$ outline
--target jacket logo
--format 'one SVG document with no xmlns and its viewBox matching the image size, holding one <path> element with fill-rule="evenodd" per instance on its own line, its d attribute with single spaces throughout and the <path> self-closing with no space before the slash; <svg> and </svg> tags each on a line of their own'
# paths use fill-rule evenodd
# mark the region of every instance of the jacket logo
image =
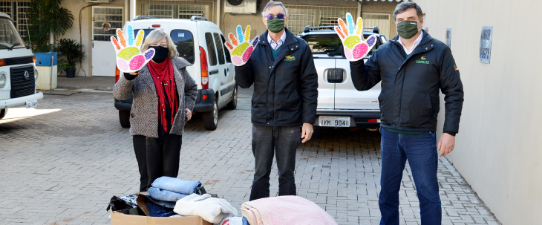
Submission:
<svg viewBox="0 0 542 225">
<path fill-rule="evenodd" d="M 428 60 L 427 61 L 425 56 L 423 56 L 419 59 L 421 60 L 417 60 L 416 63 L 423 64 L 430 64 Z"/>
<path fill-rule="evenodd" d="M 295 61 L 296 60 L 295 56 L 291 56 L 287 55 L 286 57 L 285 55 L 284 61 Z"/>
<path fill-rule="evenodd" d="M 459 70 L 457 66 L 455 65 L 457 64 L 454 64 L 454 68 L 455 70 Z"/>
</svg>

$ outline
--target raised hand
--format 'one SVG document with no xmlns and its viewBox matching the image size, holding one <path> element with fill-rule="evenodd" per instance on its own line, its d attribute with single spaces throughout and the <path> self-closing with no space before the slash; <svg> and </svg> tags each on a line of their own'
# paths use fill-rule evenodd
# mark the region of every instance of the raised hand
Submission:
<svg viewBox="0 0 542 225">
<path fill-rule="evenodd" d="M 117 38 L 111 36 L 111 41 L 113 45 L 116 52 L 117 60 L 117 66 L 121 71 L 126 72 L 134 72 L 139 70 L 150 61 L 153 57 L 155 53 L 154 49 L 150 48 L 142 54 L 140 48 L 143 41 L 144 34 L 144 30 L 139 30 L 138 34 L 136 39 L 134 41 L 134 34 L 133 29 L 131 25 L 127 25 L 124 33 L 121 29 L 117 29 Z M 127 35 L 127 39 L 126 39 L 125 35 Z"/>
<path fill-rule="evenodd" d="M 335 26 L 335 30 L 338 35 L 343 43 L 344 51 L 346 58 L 350 61 L 357 61 L 365 57 L 374 46 L 377 40 L 377 35 L 372 35 L 367 38 L 367 40 L 364 40 L 363 35 L 363 27 L 362 18 L 358 16 L 357 22 L 357 26 L 354 22 L 351 13 L 346 13 L 347 25 L 341 18 L 337 19 L 340 27 Z"/>
<path fill-rule="evenodd" d="M 242 31 L 242 28 L 239 24 L 237 27 L 237 39 L 231 32 L 229 35 L 230 42 L 225 42 L 226 46 L 229 51 L 231 56 L 232 62 L 235 66 L 242 66 L 247 62 L 251 55 L 259 40 L 259 37 L 257 37 L 250 42 L 249 43 L 250 31 L 250 25 L 247 26 L 244 35 Z"/>
</svg>

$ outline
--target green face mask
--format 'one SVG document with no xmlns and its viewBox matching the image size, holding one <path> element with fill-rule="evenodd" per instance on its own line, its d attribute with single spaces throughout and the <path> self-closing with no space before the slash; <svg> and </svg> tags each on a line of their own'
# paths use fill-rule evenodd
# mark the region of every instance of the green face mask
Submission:
<svg viewBox="0 0 542 225">
<path fill-rule="evenodd" d="M 274 33 L 278 33 L 284 29 L 285 25 L 285 20 L 283 19 L 279 19 L 275 17 L 276 18 L 270 19 L 272 20 L 267 20 L 268 30 Z"/>
<path fill-rule="evenodd" d="M 399 36 L 405 39 L 409 39 L 415 36 L 418 32 L 418 28 L 417 26 L 418 22 L 416 21 L 411 21 L 405 20 L 407 21 L 403 21 L 397 24 L 397 28 L 398 34 Z"/>
</svg>

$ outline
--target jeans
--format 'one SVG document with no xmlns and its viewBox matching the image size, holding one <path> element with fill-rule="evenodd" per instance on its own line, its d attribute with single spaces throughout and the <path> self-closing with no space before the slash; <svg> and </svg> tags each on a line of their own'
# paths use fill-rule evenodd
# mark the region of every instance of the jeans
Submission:
<svg viewBox="0 0 542 225">
<path fill-rule="evenodd" d="M 294 174 L 295 164 L 296 150 L 301 141 L 301 130 L 299 126 L 281 127 L 270 127 L 253 125 L 252 132 L 252 149 L 255 160 L 255 171 L 253 183 L 250 196 L 250 200 L 254 200 L 271 196 L 269 189 L 270 184 L 269 181 L 274 154 L 276 158 L 279 178 L 279 195 L 296 195 L 296 190 Z"/>
<path fill-rule="evenodd" d="M 434 132 L 429 132 L 416 135 L 395 133 L 389 131 L 381 127 L 380 131 L 382 135 L 381 144 L 382 171 L 381 178 L 381 191 L 379 197 L 379 205 L 382 217 L 379 225 L 399 225 L 399 193 L 404 167 L 407 159 L 408 160 L 411 170 L 416 188 L 420 206 L 421 222 L 422 225 L 434 225 L 441 224 L 442 213 L 437 176 L 438 157 L 437 152 L 436 136 Z"/>
</svg>

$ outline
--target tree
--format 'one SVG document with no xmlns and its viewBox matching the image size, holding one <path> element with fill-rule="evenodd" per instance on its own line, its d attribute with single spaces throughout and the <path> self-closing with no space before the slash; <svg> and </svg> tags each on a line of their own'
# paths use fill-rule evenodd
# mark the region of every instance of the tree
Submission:
<svg viewBox="0 0 542 225">
<path fill-rule="evenodd" d="M 51 45 L 50 47 L 48 43 L 51 34 L 54 37 L 65 34 L 65 32 L 73 26 L 73 16 L 71 12 L 65 8 L 61 7 L 60 8 L 61 0 L 32 0 L 30 6 L 28 13 L 30 26 L 29 29 L 30 36 L 34 51 L 40 51 L 45 52 L 53 50 Z"/>
</svg>

